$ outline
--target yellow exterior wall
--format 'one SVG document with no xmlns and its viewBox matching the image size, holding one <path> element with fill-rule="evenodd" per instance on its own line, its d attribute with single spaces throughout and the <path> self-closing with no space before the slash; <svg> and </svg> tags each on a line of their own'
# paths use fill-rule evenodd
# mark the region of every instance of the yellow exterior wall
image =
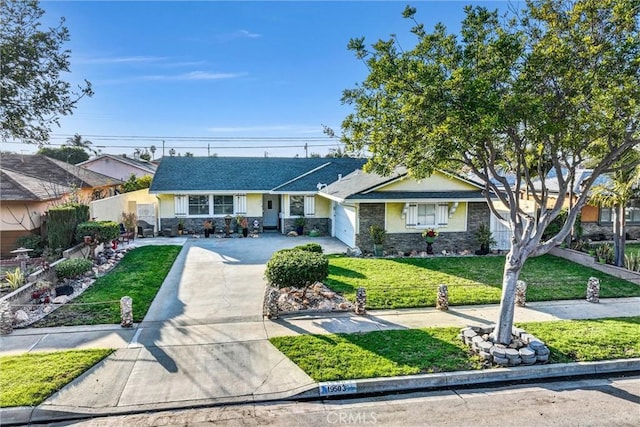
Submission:
<svg viewBox="0 0 640 427">
<path fill-rule="evenodd" d="M 159 206 L 158 212 L 159 218 L 171 218 L 175 217 L 175 204 L 173 195 L 162 194 L 160 195 L 156 195 L 158 202 L 158 208 Z"/>
<path fill-rule="evenodd" d="M 24 231 L 38 229 L 41 225 L 41 217 L 51 206 L 49 202 L 3 202 L 0 206 L 0 230 L 5 231 Z"/>
<path fill-rule="evenodd" d="M 263 214 L 263 198 L 262 194 L 252 193 L 254 194 L 247 194 L 246 198 L 247 206 L 247 211 L 246 216 L 251 217 L 261 217 Z"/>
<path fill-rule="evenodd" d="M 413 178 L 408 177 L 400 181 L 394 182 L 375 191 L 382 191 L 380 192 L 389 191 L 453 191 L 478 190 L 478 188 L 470 184 L 460 180 L 438 172 L 434 172 L 432 175 L 419 181 Z"/>
<path fill-rule="evenodd" d="M 155 195 L 150 195 L 148 189 L 136 190 L 138 191 L 124 193 L 116 196 L 94 201 L 90 203 L 90 214 L 91 218 L 96 218 L 96 220 L 122 222 L 122 212 L 129 213 L 136 213 L 135 204 L 158 204 Z"/>
<path fill-rule="evenodd" d="M 326 218 L 330 217 L 332 212 L 331 209 L 331 201 L 323 197 L 315 196 L 315 218 Z"/>
<path fill-rule="evenodd" d="M 410 228 L 406 228 L 405 223 L 406 223 L 405 219 L 401 215 L 404 208 L 404 203 L 386 203 L 386 229 L 388 233 L 412 233 L 421 232 L 423 229 Z M 462 232 L 467 231 L 467 212 L 468 204 L 465 202 L 460 202 L 453 216 L 449 220 L 448 226 L 440 228 L 438 229 L 444 232 Z"/>
</svg>

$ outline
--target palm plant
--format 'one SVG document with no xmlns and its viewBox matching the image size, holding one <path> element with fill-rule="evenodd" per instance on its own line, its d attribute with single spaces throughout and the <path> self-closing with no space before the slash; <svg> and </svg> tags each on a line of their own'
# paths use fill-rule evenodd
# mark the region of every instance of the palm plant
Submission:
<svg viewBox="0 0 640 427">
<path fill-rule="evenodd" d="M 626 242 L 626 234 L 625 229 L 626 223 L 625 212 L 625 208 L 631 200 L 636 199 L 640 197 L 640 151 L 636 150 L 630 150 L 627 154 L 621 158 L 616 169 L 610 176 L 611 180 L 608 184 L 595 186 L 591 198 L 591 202 L 602 207 L 610 207 L 615 213 L 615 218 L 613 224 L 614 258 L 614 265 L 623 267 Z"/>
<path fill-rule="evenodd" d="M 68 138 L 67 141 L 71 147 L 76 147 L 90 152 L 96 155 L 98 154 L 98 150 L 95 150 L 92 146 L 92 141 L 85 139 L 80 135 L 76 133 L 76 134 Z"/>
</svg>

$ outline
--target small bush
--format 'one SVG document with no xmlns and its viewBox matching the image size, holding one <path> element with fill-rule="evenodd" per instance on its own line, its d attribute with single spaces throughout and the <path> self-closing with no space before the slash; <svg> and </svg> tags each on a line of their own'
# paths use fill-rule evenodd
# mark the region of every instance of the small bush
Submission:
<svg viewBox="0 0 640 427">
<path fill-rule="evenodd" d="M 6 274 L 6 280 L 9 285 L 11 289 L 15 290 L 24 284 L 25 280 L 24 275 L 19 266 L 13 271 L 8 271 Z"/>
<path fill-rule="evenodd" d="M 33 250 L 30 254 L 30 256 L 35 257 L 40 257 L 43 253 L 45 247 L 45 243 L 40 235 L 30 234 L 18 238 L 16 243 L 18 247 L 22 247 Z"/>
<path fill-rule="evenodd" d="M 324 256 L 316 252 L 311 252 L 307 250 L 285 250 L 276 252 L 267 263 L 265 276 L 270 283 L 280 288 L 289 287 L 306 287 L 316 282 L 325 280 L 328 275 L 328 259 Z"/>
<path fill-rule="evenodd" d="M 62 261 L 55 266 L 55 272 L 58 279 L 63 280 L 63 279 L 79 277 L 91 269 L 93 265 L 92 261 L 87 259 L 81 258 L 74 259 L 70 259 Z"/>
<path fill-rule="evenodd" d="M 600 260 L 604 260 L 605 263 L 609 264 L 613 264 L 614 258 L 614 250 L 612 245 L 606 243 L 601 245 L 596 248 L 596 257 Z"/>
<path fill-rule="evenodd" d="M 120 231 L 119 226 L 116 222 L 110 221 L 89 221 L 78 224 L 76 233 L 78 240 L 82 240 L 83 236 L 91 236 L 99 242 L 107 242 L 118 238 Z"/>
<path fill-rule="evenodd" d="M 303 245 L 299 245 L 293 248 L 294 249 L 323 254 L 323 250 L 321 245 L 317 243 L 308 243 Z"/>
<path fill-rule="evenodd" d="M 624 261 L 625 266 L 628 270 L 633 271 L 640 272 L 640 252 L 636 252 L 636 253 L 625 254 L 625 263 Z"/>
</svg>

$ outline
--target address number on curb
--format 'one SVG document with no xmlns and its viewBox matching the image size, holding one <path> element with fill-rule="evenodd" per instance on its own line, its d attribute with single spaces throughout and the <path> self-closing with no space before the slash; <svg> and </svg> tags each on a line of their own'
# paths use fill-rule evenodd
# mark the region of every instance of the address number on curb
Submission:
<svg viewBox="0 0 640 427">
<path fill-rule="evenodd" d="M 319 389 L 320 395 L 324 396 L 329 395 L 348 394 L 357 392 L 357 383 L 354 381 L 336 381 L 334 382 L 323 382 L 319 383 Z"/>
</svg>

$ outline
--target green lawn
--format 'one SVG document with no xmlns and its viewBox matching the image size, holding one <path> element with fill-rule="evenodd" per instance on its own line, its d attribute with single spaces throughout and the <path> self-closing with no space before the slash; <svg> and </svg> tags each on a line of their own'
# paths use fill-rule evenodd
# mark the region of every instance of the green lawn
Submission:
<svg viewBox="0 0 640 427">
<path fill-rule="evenodd" d="M 6 356 L 0 357 L 0 407 L 31 406 L 36 406 L 57 391 L 110 354 L 114 350 L 106 349 L 97 349 L 93 350 L 78 350 L 48 353 L 33 353 L 16 356 Z"/>
<path fill-rule="evenodd" d="M 325 284 L 354 302 L 357 287 L 365 287 L 367 292 L 367 308 L 374 309 L 435 306 L 437 286 L 445 283 L 448 287 L 450 305 L 499 303 L 504 262 L 504 256 L 470 257 L 390 258 L 359 258 L 340 256 L 330 256 L 329 275 Z M 601 280 L 601 298 L 616 297 L 640 296 L 640 287 L 634 284 L 551 255 L 545 255 L 527 260 L 520 277 L 528 284 L 527 301 L 538 301 L 568 299 L 580 299 L 585 298 L 587 279 L 593 275 Z"/>
<path fill-rule="evenodd" d="M 307 335 L 271 338 L 270 342 L 316 381 L 327 381 L 453 371 L 481 369 L 482 364 L 478 357 L 470 354 L 468 348 L 457 338 L 460 328 L 425 328 L 408 330 L 379 331 L 366 333 L 327 335 Z M 542 322 L 538 323 L 524 323 L 517 325 L 547 343 L 551 352 L 550 363 L 605 360 L 640 357 L 640 317 L 591 320 Z"/>
<path fill-rule="evenodd" d="M 124 296 L 130 296 L 133 301 L 134 322 L 140 322 L 144 317 L 177 256 L 182 248 L 174 245 L 164 246 L 143 246 L 128 252 L 116 267 L 107 274 L 97 279 L 92 286 L 80 296 L 33 325 L 39 327 L 120 323 L 120 298 Z"/>
</svg>

